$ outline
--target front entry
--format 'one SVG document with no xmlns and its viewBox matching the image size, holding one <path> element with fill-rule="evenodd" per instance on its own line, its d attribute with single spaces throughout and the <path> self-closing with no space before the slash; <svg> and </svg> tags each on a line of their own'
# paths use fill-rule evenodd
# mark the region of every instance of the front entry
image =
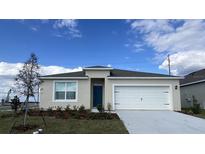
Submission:
<svg viewBox="0 0 205 154">
<path fill-rule="evenodd" d="M 103 86 L 101 85 L 94 85 L 93 88 L 93 107 L 97 107 L 98 104 L 101 104 L 102 105 L 103 91 Z"/>
</svg>

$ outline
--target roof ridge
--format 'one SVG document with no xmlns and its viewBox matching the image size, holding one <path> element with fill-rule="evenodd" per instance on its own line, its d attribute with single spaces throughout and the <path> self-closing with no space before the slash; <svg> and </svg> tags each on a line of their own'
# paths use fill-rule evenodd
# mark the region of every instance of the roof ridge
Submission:
<svg viewBox="0 0 205 154">
<path fill-rule="evenodd" d="M 98 65 L 92 65 L 94 66 L 89 66 L 83 68 L 112 68 L 110 66 Z"/>
</svg>

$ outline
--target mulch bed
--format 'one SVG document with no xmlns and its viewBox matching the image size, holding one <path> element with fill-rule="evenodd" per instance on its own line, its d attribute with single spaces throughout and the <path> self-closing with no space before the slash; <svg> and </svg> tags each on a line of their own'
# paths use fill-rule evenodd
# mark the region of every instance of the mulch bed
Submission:
<svg viewBox="0 0 205 154">
<path fill-rule="evenodd" d="M 12 129 L 14 131 L 22 132 L 26 132 L 26 131 L 35 129 L 39 127 L 39 125 L 36 125 L 32 124 L 34 125 L 28 124 L 26 125 L 25 126 L 23 125 L 14 126 Z"/>
<path fill-rule="evenodd" d="M 62 111 L 55 110 L 51 111 L 33 110 L 29 110 L 28 115 L 31 116 L 50 116 L 61 119 L 77 119 L 94 120 L 105 120 L 120 119 L 116 113 L 110 113 L 106 112 L 98 113 L 91 112 L 88 110 L 81 111 L 73 110 L 65 111 L 60 110 Z M 0 119 L 1 118 L 7 118 L 16 116 L 17 117 L 24 114 L 25 113 L 21 111 L 15 114 L 11 113 L 1 115 Z"/>
<path fill-rule="evenodd" d="M 68 111 L 56 111 L 58 110 L 50 111 L 34 111 L 30 110 L 28 114 L 31 116 L 52 116 L 56 118 L 63 119 L 70 119 L 68 118 L 77 119 L 94 120 L 106 120 L 119 119 L 118 115 L 115 113 L 109 113 L 105 112 L 101 113 L 94 113 L 86 110 L 81 112 L 79 111 L 72 110 Z"/>
</svg>

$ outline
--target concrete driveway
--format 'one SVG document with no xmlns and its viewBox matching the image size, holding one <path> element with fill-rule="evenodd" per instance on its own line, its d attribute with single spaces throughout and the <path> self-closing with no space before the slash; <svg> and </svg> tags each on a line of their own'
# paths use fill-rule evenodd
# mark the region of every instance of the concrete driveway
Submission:
<svg viewBox="0 0 205 154">
<path fill-rule="evenodd" d="M 146 111 L 126 110 L 118 110 L 117 113 L 121 119 L 124 123 L 129 132 L 129 133 L 134 134 L 196 134 L 205 133 L 205 119 L 203 119 L 191 116 L 176 112 L 170 111 Z"/>
</svg>

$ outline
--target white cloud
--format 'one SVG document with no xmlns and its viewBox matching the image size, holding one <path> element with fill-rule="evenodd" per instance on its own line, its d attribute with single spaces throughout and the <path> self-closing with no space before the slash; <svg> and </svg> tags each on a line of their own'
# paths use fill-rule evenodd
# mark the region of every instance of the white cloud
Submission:
<svg viewBox="0 0 205 154">
<path fill-rule="evenodd" d="M 131 23 L 131 28 L 134 30 L 140 31 L 142 33 L 149 33 L 154 31 L 157 32 L 170 32 L 174 31 L 174 28 L 170 25 L 169 20 L 136 20 Z"/>
<path fill-rule="evenodd" d="M 20 23 L 25 24 L 25 23 L 29 24 L 29 29 L 36 32 L 37 31 L 41 28 L 42 25 L 48 24 L 52 26 L 52 35 L 56 37 L 66 37 L 70 39 L 73 38 L 80 38 L 83 36 L 78 28 L 78 21 L 75 19 L 62 19 L 56 20 L 42 19 L 37 21 L 39 21 L 39 23 L 38 25 L 34 25 L 26 22 L 28 21 L 26 20 L 16 20 Z"/>
<path fill-rule="evenodd" d="M 17 74 L 20 68 L 21 69 L 23 65 L 22 63 L 14 63 L 0 62 L 0 75 L 5 75 L 3 76 L 11 75 L 12 75 L 12 76 Z"/>
<path fill-rule="evenodd" d="M 162 34 L 155 31 L 150 32 L 145 38 L 145 41 L 151 46 L 158 52 L 164 52 L 168 51 L 172 53 L 177 52 L 181 52 L 193 50 L 204 50 L 205 48 L 205 42 L 204 44 L 205 38 L 205 22 L 202 20 L 186 20 L 183 25 L 175 29 L 175 31 L 168 33 L 166 33 Z"/>
<path fill-rule="evenodd" d="M 38 31 L 40 29 L 38 28 L 33 26 L 29 28 L 33 31 Z"/>
<path fill-rule="evenodd" d="M 144 51 L 144 47 L 143 49 L 144 45 L 143 43 L 135 42 L 137 43 L 133 44 L 134 50 L 134 52 L 139 52 Z"/>
<path fill-rule="evenodd" d="M 130 27 L 134 33 L 142 35 L 143 37 L 142 43 L 144 43 L 148 46 L 153 48 L 155 51 L 155 59 L 163 63 L 158 67 L 161 69 L 165 69 L 165 63 L 164 59 L 168 53 L 171 55 L 172 68 L 173 68 L 172 72 L 176 75 L 183 75 L 186 73 L 203 68 L 205 68 L 205 63 L 203 63 L 205 52 L 205 20 L 136 20 L 130 23 Z"/>
<path fill-rule="evenodd" d="M 40 72 L 40 74 L 44 75 L 55 74 L 68 72 L 72 72 L 81 71 L 82 69 L 82 67 L 75 68 L 71 69 L 72 68 L 67 68 L 59 66 L 41 66 L 40 69 L 41 67 Z"/>
<path fill-rule="evenodd" d="M 203 51 L 189 51 L 187 52 L 179 52 L 174 54 L 170 56 L 171 72 L 174 75 L 179 75 L 177 74 L 184 75 L 185 75 L 191 72 L 201 69 L 205 68 L 205 52 Z M 162 64 L 158 67 L 161 69 L 169 70 L 168 69 L 168 61 L 166 60 L 164 60 Z"/>
<path fill-rule="evenodd" d="M 9 89 L 11 89 L 14 85 L 14 80 L 15 76 L 22 67 L 23 65 L 23 63 L 14 63 L 0 62 L 0 95 L 0 99 L 6 97 L 6 95 Z M 73 68 L 68 68 L 60 66 L 42 66 L 41 64 L 40 69 L 40 74 L 43 75 L 55 74 L 68 72 L 72 72 L 81 71 L 82 69 L 81 67 Z"/>
<path fill-rule="evenodd" d="M 63 19 L 61 20 L 57 20 L 54 24 L 54 28 L 64 28 L 65 27 L 69 29 L 73 29 L 77 27 L 77 23 L 75 19 Z"/>
<path fill-rule="evenodd" d="M 78 29 L 78 24 L 77 20 L 73 19 L 62 19 L 60 20 L 56 20 L 54 23 L 53 27 L 56 29 L 65 29 L 68 31 L 64 31 L 61 35 L 63 34 L 65 36 L 70 36 L 74 38 L 78 38 L 82 37 L 82 35 L 80 31 Z"/>
</svg>

